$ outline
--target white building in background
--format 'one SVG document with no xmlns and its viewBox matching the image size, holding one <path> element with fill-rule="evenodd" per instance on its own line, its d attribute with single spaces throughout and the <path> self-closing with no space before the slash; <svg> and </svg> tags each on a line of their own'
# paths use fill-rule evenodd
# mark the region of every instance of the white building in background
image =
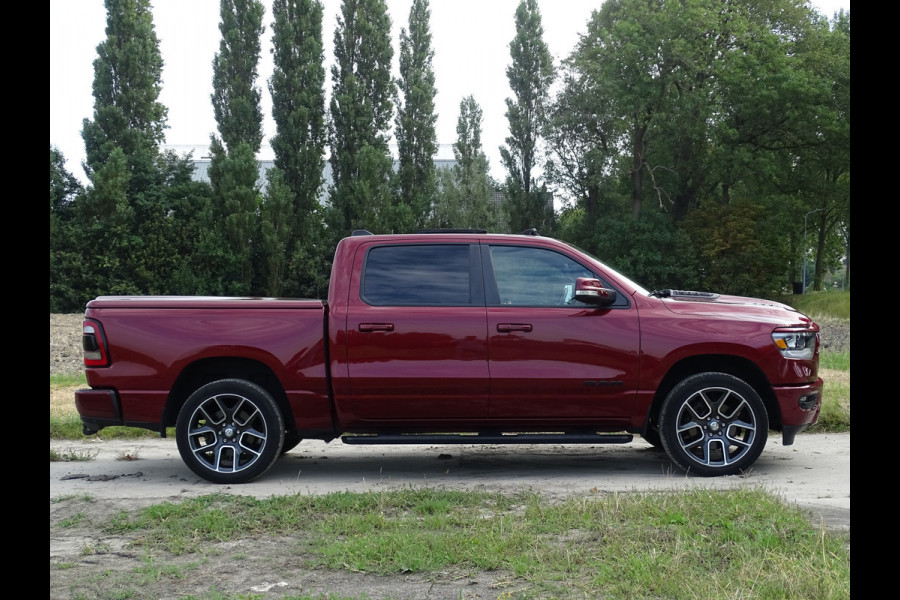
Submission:
<svg viewBox="0 0 900 600">
<path fill-rule="evenodd" d="M 193 180 L 209 182 L 209 169 L 211 158 L 209 146 L 191 145 L 165 145 L 163 150 L 172 150 L 182 157 L 190 155 L 194 165 Z M 267 180 L 265 172 L 274 167 L 274 153 L 269 145 L 263 144 L 257 156 L 258 161 L 259 175 L 257 182 L 261 190 L 265 190 Z M 438 146 L 438 150 L 434 157 L 434 161 L 437 168 L 449 168 L 457 163 L 453 152 L 453 145 L 444 144 Z M 331 163 L 326 159 L 324 171 L 324 182 L 320 194 L 320 199 L 325 199 L 328 189 L 333 183 Z M 397 154 L 397 146 L 393 144 L 389 147 L 394 160 L 394 168 L 398 167 Z"/>
</svg>

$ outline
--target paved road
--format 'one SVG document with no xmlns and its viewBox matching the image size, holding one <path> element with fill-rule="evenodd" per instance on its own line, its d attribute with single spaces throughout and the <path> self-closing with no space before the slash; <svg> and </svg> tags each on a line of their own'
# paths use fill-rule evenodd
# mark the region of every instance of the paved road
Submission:
<svg viewBox="0 0 900 600">
<path fill-rule="evenodd" d="M 552 498 L 598 493 L 690 489 L 726 489 L 752 486 L 766 489 L 809 511 L 814 522 L 821 522 L 831 529 L 850 529 L 850 434 L 801 434 L 792 447 L 781 446 L 780 436 L 772 434 L 760 459 L 747 475 L 712 478 L 691 477 L 674 468 L 664 454 L 655 450 L 638 437 L 625 445 L 469 446 L 351 446 L 335 442 L 305 441 L 277 462 L 269 472 L 252 483 L 236 486 L 216 486 L 197 477 L 183 465 L 173 439 L 90 442 L 51 441 L 51 448 L 61 452 L 97 454 L 90 462 L 50 462 L 50 498 L 79 493 L 138 505 L 221 492 L 263 497 L 292 494 L 320 494 L 338 491 L 369 491 L 424 485 L 454 489 L 474 489 L 492 491 L 533 490 Z"/>
</svg>

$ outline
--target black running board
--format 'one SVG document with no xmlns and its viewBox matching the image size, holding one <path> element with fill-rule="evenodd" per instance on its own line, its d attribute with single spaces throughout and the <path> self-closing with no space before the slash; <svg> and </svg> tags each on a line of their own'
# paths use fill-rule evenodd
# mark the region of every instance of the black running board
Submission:
<svg viewBox="0 0 900 600">
<path fill-rule="evenodd" d="M 387 434 L 365 435 L 345 435 L 340 438 L 343 443 L 357 445 L 442 444 L 546 444 L 550 443 L 563 444 L 623 444 L 630 443 L 634 436 L 630 434 L 597 434 L 593 433 L 561 434 L 491 434 Z"/>
</svg>

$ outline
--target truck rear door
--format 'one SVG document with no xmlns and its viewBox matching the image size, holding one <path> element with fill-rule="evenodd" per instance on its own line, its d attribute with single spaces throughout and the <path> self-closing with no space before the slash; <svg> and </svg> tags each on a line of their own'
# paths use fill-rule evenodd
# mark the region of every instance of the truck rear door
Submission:
<svg viewBox="0 0 900 600">
<path fill-rule="evenodd" d="M 350 395 L 341 418 L 347 425 L 365 421 L 394 422 L 401 424 L 440 422 L 445 426 L 454 420 L 480 419 L 487 416 L 490 382 L 487 357 L 486 314 L 479 244 L 441 242 L 428 243 L 361 244 L 353 261 L 361 261 L 361 268 L 353 268 L 348 303 L 345 344 Z"/>
</svg>

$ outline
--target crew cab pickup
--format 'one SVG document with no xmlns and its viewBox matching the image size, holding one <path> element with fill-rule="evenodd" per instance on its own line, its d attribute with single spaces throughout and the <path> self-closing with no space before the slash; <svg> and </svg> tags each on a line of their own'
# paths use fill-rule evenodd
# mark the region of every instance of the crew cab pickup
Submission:
<svg viewBox="0 0 900 600">
<path fill-rule="evenodd" d="M 649 291 L 589 255 L 563 242 L 533 234 L 439 233 L 380 236 L 358 231 L 336 247 L 327 300 L 231 297 L 101 296 L 87 303 L 83 326 L 84 358 L 88 387 L 74 394 L 86 435 L 114 425 L 147 428 L 163 435 L 173 426 L 179 453 L 189 469 L 208 481 L 227 484 L 247 482 L 265 473 L 280 456 L 306 438 L 362 444 L 628 443 L 638 434 L 687 472 L 703 476 L 735 474 L 748 469 L 763 451 L 769 430 L 780 431 L 784 445 L 792 444 L 797 433 L 818 422 L 823 383 L 818 376 L 819 328 L 811 319 L 784 304 L 760 299 L 675 290 Z"/>
</svg>

